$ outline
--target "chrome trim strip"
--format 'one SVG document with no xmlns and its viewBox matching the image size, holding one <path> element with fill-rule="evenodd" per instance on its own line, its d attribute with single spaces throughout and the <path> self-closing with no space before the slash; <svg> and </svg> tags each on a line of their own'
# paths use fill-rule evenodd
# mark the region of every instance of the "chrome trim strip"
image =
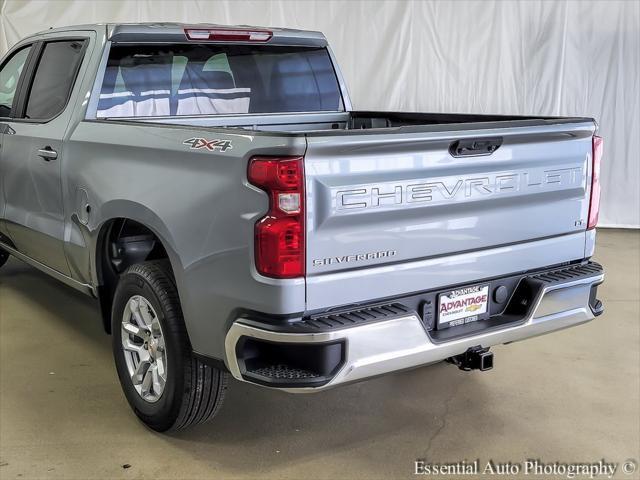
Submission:
<svg viewBox="0 0 640 480">
<path fill-rule="evenodd" d="M 8 252 L 13 256 L 48 275 L 69 286 L 81 292 L 94 297 L 98 298 L 97 289 L 92 285 L 82 283 L 55 270 L 29 257 L 9 246 L 1 242 L 0 243 L 0 248 Z"/>
<path fill-rule="evenodd" d="M 592 285 L 602 283 L 604 274 L 545 287 L 536 304 L 525 321 L 517 325 L 443 343 L 433 343 L 425 331 L 419 316 L 415 313 L 391 320 L 321 333 L 284 333 L 269 331 L 244 324 L 240 318 L 232 324 L 225 340 L 227 366 L 236 379 L 244 381 L 235 354 L 236 343 L 244 336 L 275 342 L 298 343 L 314 343 L 341 340 L 346 341 L 346 357 L 345 364 L 329 383 L 319 387 L 287 388 L 280 389 L 293 393 L 309 393 L 384 374 L 430 364 L 464 352 L 470 347 L 478 345 L 486 347 L 518 341 L 588 322 L 594 318 L 589 305 L 589 296 Z"/>
</svg>

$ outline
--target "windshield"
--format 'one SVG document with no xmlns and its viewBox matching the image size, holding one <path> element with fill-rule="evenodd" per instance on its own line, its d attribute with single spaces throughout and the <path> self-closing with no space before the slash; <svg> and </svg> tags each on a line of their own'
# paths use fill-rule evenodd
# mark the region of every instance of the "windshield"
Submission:
<svg viewBox="0 0 640 480">
<path fill-rule="evenodd" d="M 98 117 L 136 117 L 301 112 L 343 111 L 344 107 L 335 71 L 326 48 L 279 46 L 177 44 L 173 45 L 115 45 L 111 48 L 101 90 L 97 112 Z"/>
</svg>

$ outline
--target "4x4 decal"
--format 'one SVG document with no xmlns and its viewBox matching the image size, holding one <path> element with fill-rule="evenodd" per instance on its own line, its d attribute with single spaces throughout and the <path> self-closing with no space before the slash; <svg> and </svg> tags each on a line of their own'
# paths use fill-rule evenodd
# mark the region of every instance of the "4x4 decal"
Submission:
<svg viewBox="0 0 640 480">
<path fill-rule="evenodd" d="M 189 145 L 191 149 L 200 149 L 205 148 L 210 151 L 214 151 L 218 149 L 222 152 L 233 148 L 231 140 L 208 140 L 204 138 L 198 138 L 194 137 L 184 141 L 183 144 L 185 145 Z"/>
</svg>

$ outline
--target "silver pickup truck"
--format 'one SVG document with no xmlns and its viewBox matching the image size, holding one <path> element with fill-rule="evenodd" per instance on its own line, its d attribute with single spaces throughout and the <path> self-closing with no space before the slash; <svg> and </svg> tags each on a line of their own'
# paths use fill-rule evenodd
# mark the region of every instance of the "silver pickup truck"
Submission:
<svg viewBox="0 0 640 480">
<path fill-rule="evenodd" d="M 604 269 L 592 261 L 600 196 L 599 169 L 602 147 L 594 119 L 354 111 L 334 57 L 322 33 L 287 29 L 169 24 L 118 24 L 51 29 L 20 41 L 0 63 L 0 266 L 11 255 L 98 299 L 106 331 L 112 334 L 116 368 L 127 400 L 143 422 L 159 432 L 209 420 L 221 405 L 229 373 L 238 380 L 290 392 L 313 392 L 391 372 L 446 360 L 465 370 L 487 370 L 493 366 L 492 347 L 588 322 L 604 310 L 596 295 Z"/>
</svg>

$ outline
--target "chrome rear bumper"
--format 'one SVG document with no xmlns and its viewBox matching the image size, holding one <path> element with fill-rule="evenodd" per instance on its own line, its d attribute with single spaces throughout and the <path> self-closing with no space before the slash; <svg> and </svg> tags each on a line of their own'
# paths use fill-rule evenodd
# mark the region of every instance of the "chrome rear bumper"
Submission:
<svg viewBox="0 0 640 480">
<path fill-rule="evenodd" d="M 592 287 L 602 283 L 604 275 L 601 268 L 597 274 L 548 282 L 541 290 L 525 318 L 516 324 L 445 342 L 436 342 L 427 332 L 419 315 L 412 311 L 392 319 L 320 332 L 295 333 L 269 330 L 250 325 L 243 319 L 238 319 L 232 324 L 225 341 L 228 368 L 237 380 L 249 381 L 237 356 L 237 347 L 241 339 L 249 338 L 277 344 L 324 344 L 332 342 L 344 342 L 344 357 L 341 365 L 326 383 L 318 386 L 284 387 L 279 389 L 295 393 L 315 392 L 339 385 L 419 366 L 431 364 L 462 353 L 474 346 L 488 347 L 522 340 L 577 325 L 592 320 L 595 316 L 590 303 Z"/>
</svg>

